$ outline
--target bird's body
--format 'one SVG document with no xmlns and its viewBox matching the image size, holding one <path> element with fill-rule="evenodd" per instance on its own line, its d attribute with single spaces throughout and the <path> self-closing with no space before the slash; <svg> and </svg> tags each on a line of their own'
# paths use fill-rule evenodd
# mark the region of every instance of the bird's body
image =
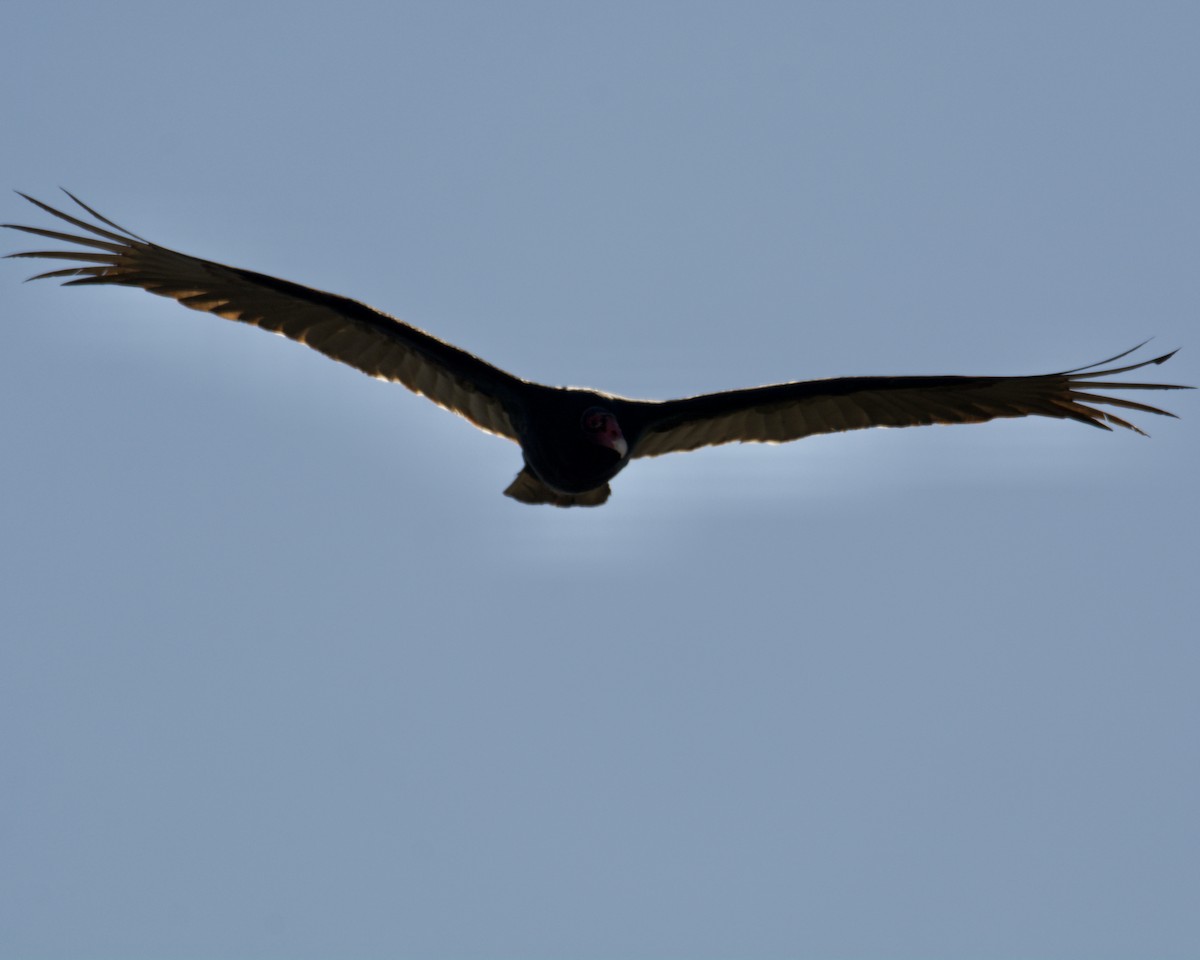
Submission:
<svg viewBox="0 0 1200 960">
<path fill-rule="evenodd" d="M 91 235 L 68 234 L 43 228 L 5 224 L 12 228 L 85 248 L 15 253 L 9 256 L 67 260 L 81 264 L 37 275 L 67 278 L 67 284 L 113 284 L 139 287 L 175 299 L 183 305 L 275 331 L 373 376 L 398 382 L 488 431 L 519 443 L 526 465 L 504 493 L 522 502 L 572 506 L 597 506 L 609 498 L 609 481 L 633 459 L 731 442 L 784 442 L 812 435 L 870 427 L 981 422 L 997 418 L 1035 415 L 1071 419 L 1110 430 L 1109 424 L 1142 431 L 1096 404 L 1172 417 L 1160 408 L 1094 391 L 1183 389 L 1176 385 L 1111 381 L 1106 378 L 1170 359 L 1172 353 L 1120 367 L 1096 369 L 1126 356 L 1131 350 L 1096 365 L 1047 375 L 1004 377 L 857 377 L 786 383 L 667 401 L 634 400 L 585 389 L 544 386 L 516 377 L 471 354 L 359 302 L 258 273 L 188 256 L 148 242 L 71 198 L 102 225 L 86 222 L 28 197 L 33 204 Z"/>
</svg>

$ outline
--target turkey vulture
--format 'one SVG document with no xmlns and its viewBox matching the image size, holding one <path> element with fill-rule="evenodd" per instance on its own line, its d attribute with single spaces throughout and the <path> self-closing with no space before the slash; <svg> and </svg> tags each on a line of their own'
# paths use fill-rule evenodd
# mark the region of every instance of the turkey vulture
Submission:
<svg viewBox="0 0 1200 960">
<path fill-rule="evenodd" d="M 1147 404 L 1108 395 L 1113 390 L 1183 389 L 1176 385 L 1111 381 L 1106 378 L 1170 359 L 1171 353 L 1119 367 L 1107 367 L 1133 351 L 1078 369 L 1035 376 L 873 376 L 790 382 L 661 402 L 630 399 L 586 389 L 545 386 L 513 376 L 458 348 L 360 302 L 258 273 L 189 256 L 154 244 L 110 221 L 67 192 L 69 198 L 97 222 L 87 222 L 21 193 L 30 203 L 87 234 L 8 224 L 4 226 L 84 248 L 14 253 L 11 257 L 56 259 L 81 264 L 42 273 L 29 279 L 67 277 L 65 284 L 114 284 L 137 287 L 175 299 L 183 305 L 275 331 L 377 378 L 398 382 L 485 430 L 519 443 L 525 466 L 504 492 L 521 503 L 595 507 L 609 498 L 609 482 L 631 459 L 732 442 L 785 442 L 812 435 L 864 428 L 976 422 L 1034 415 L 1070 419 L 1109 430 L 1112 424 L 1142 433 L 1135 425 L 1094 405 L 1099 404 L 1150 414 L 1174 415 Z"/>
</svg>

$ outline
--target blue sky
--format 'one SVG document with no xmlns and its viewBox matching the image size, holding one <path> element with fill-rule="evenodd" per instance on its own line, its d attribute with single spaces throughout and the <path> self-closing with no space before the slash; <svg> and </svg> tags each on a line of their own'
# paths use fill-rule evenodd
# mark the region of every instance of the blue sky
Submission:
<svg viewBox="0 0 1200 960">
<path fill-rule="evenodd" d="M 0 863 L 0 957 L 1194 957 L 1200 940 L 1200 727 L 1197 566 L 1200 409 L 1191 393 L 1158 397 L 1183 419 L 1139 418 L 1153 440 L 1049 420 L 847 434 L 778 447 L 731 447 L 634 463 L 599 511 L 528 508 L 500 496 L 520 464 L 518 451 L 415 397 L 278 339 L 134 291 L 22 285 L 29 263 L 9 262 L 0 281 L 6 342 L 0 354 Z M 1182 353 L 1155 376 L 1200 384 L 1198 8 L 1187 3 L 500 4 L 340 4 L 8 4 L 0 48 L 9 185 L 53 201 L 58 184 L 157 243 L 364 299 L 525 377 L 661 398 L 782 380 L 857 374 L 1036 373 L 1093 362 L 1145 339 Z M 0 221 L 43 222 L 11 194 Z"/>
</svg>

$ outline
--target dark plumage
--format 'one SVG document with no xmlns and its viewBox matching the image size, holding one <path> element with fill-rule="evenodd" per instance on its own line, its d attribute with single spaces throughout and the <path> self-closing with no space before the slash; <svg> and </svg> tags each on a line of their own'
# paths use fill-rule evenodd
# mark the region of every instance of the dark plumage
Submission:
<svg viewBox="0 0 1200 960">
<path fill-rule="evenodd" d="M 67 195 L 102 226 L 81 220 L 30 197 L 25 198 L 53 216 L 87 232 L 83 235 L 10 224 L 3 226 L 86 248 L 14 253 L 9 256 L 66 260 L 80 265 L 48 271 L 30 279 L 62 276 L 67 284 L 113 284 L 140 287 L 188 306 L 283 334 L 370 375 L 400 383 L 488 431 L 520 443 L 526 465 L 504 493 L 522 502 L 574 506 L 598 506 L 610 496 L 609 482 L 631 459 L 732 442 L 784 442 L 812 435 L 870 427 L 974 422 L 1033 415 L 1071 419 L 1106 429 L 1112 424 L 1142 433 L 1137 427 L 1096 404 L 1173 417 L 1165 410 L 1095 391 L 1184 389 L 1176 385 L 1111 381 L 1106 378 L 1170 359 L 1174 352 L 1125 366 L 1095 369 L 1125 357 L 1131 350 L 1098 364 L 1046 375 L 1006 377 L 858 377 L 778 384 L 661 402 L 634 400 L 583 389 L 550 387 L 520 379 L 418 329 L 356 301 L 257 273 L 185 255 L 144 240 Z"/>
</svg>

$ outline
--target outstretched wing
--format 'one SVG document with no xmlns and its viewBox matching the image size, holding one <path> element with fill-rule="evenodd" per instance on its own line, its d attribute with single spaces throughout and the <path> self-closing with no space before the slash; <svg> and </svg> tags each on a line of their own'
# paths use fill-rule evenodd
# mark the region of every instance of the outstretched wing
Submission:
<svg viewBox="0 0 1200 960">
<path fill-rule="evenodd" d="M 786 442 L 813 435 L 873 427 L 900 427 L 942 423 L 968 423 L 1034 415 L 1071 419 L 1109 430 L 1111 424 L 1142 433 L 1139 428 L 1112 413 L 1097 409 L 1096 404 L 1167 416 L 1175 415 L 1150 405 L 1093 391 L 1188 389 L 1177 385 L 1111 381 L 1103 379 L 1170 359 L 1174 352 L 1126 366 L 1097 369 L 1125 357 L 1144 344 L 1099 363 L 1069 371 L 1037 376 L 997 377 L 942 376 L 934 377 L 855 377 L 779 384 L 663 402 L 632 404 L 639 428 L 631 456 L 644 457 L 732 442 Z"/>
<path fill-rule="evenodd" d="M 516 440 L 518 435 L 507 410 L 525 382 L 480 359 L 399 320 L 356 301 L 258 273 L 193 257 L 150 243 L 97 213 L 68 192 L 72 200 L 104 226 L 83 221 L 22 193 L 32 204 L 89 234 L 81 235 L 9 223 L 3 226 L 87 248 L 14 253 L 10 257 L 55 259 L 76 262 L 82 265 L 45 272 L 29 279 L 67 277 L 65 284 L 113 284 L 137 287 L 174 299 L 185 306 L 260 327 L 284 335 L 377 378 L 394 381 L 471 421 L 481 429 Z"/>
</svg>

